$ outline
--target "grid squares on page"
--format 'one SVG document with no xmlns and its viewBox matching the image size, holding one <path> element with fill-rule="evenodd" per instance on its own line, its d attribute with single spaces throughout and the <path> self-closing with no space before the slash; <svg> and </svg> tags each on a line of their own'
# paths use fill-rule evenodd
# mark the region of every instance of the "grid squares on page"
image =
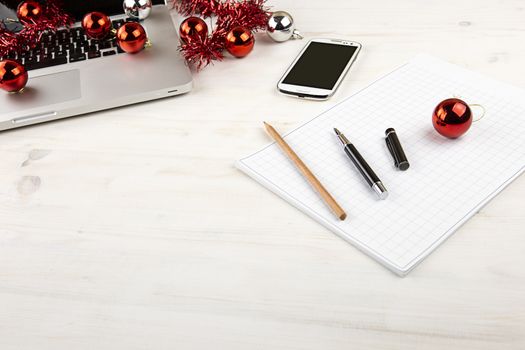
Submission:
<svg viewBox="0 0 525 350">
<path fill-rule="evenodd" d="M 401 269 L 413 263 L 445 235 L 505 182 L 522 169 L 525 161 L 524 118 L 525 107 L 509 99 L 502 88 L 495 89 L 493 85 L 450 66 L 422 60 L 416 60 L 381 79 L 369 87 L 287 135 L 286 140 L 348 213 L 348 221 L 338 221 L 289 160 L 273 145 L 243 160 L 243 164 L 274 187 L 290 196 L 310 213 L 331 226 L 336 227 L 364 249 L 371 251 L 388 263 Z M 481 121 L 474 124 L 466 136 L 456 140 L 442 139 L 432 128 L 431 113 L 438 101 L 457 95 L 470 103 L 482 103 L 488 113 Z M 333 132 L 334 127 L 339 128 L 355 145 L 389 190 L 391 196 L 385 201 L 379 201 L 346 156 Z M 412 166 L 406 173 L 395 170 L 384 141 L 384 129 L 395 127 Z"/>
</svg>

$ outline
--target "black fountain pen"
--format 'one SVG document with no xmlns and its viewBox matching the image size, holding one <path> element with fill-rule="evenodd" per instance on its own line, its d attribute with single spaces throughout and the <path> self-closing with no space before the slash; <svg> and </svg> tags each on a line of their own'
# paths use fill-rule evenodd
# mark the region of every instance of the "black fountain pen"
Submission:
<svg viewBox="0 0 525 350">
<path fill-rule="evenodd" d="M 382 200 L 386 199 L 388 196 L 388 192 L 378 177 L 360 154 L 353 144 L 336 128 L 333 128 L 336 134 L 344 146 L 344 150 L 345 152 L 354 164 L 370 186 Z"/>
</svg>

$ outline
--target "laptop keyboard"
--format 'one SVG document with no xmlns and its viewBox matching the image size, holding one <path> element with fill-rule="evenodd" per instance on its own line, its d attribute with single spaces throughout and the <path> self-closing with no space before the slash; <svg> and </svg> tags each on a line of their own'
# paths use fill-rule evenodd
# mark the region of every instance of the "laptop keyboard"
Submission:
<svg viewBox="0 0 525 350">
<path fill-rule="evenodd" d="M 44 34 L 38 46 L 31 50 L 26 52 L 9 54 L 6 58 L 17 60 L 25 66 L 26 70 L 34 70 L 59 65 L 95 59 L 120 54 L 124 52 L 118 46 L 115 39 L 107 40 L 92 40 L 87 37 L 81 27 L 76 27 L 68 30 L 64 29 L 57 31 L 56 33 Z M 124 22 L 124 20 L 117 20 L 113 22 L 113 28 L 118 29 Z"/>
</svg>

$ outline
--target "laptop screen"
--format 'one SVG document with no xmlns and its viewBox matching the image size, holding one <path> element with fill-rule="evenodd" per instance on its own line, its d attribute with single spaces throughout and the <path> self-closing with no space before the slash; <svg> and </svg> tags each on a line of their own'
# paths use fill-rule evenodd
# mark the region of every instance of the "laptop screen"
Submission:
<svg viewBox="0 0 525 350">
<path fill-rule="evenodd" d="M 100 11 L 110 16 L 115 15 L 123 14 L 123 0 L 62 0 L 63 7 L 64 11 L 75 17 L 75 21 L 80 21 L 88 12 L 95 11 Z M 0 20 L 4 20 L 8 18 L 16 19 L 16 10 L 21 0 L 0 0 Z M 13 31 L 21 29 L 20 24 L 14 24 L 6 23 L 7 29 Z M 153 5 L 161 4 L 165 4 L 165 0 L 153 0 Z"/>
</svg>

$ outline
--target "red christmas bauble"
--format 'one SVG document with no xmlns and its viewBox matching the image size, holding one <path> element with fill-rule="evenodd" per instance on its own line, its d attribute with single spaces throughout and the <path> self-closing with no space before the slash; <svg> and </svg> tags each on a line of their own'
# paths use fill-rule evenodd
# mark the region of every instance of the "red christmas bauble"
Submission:
<svg viewBox="0 0 525 350">
<path fill-rule="evenodd" d="M 238 58 L 246 57 L 252 50 L 254 46 L 255 39 L 251 31 L 241 26 L 239 26 L 234 28 L 227 34 L 226 39 L 226 48 L 229 53 Z"/>
<path fill-rule="evenodd" d="M 203 40 L 207 37 L 208 33 L 208 28 L 206 22 L 200 18 L 196 17 L 189 17 L 182 22 L 179 30 L 180 38 L 183 43 L 189 43 L 192 39 L 199 38 Z"/>
<path fill-rule="evenodd" d="M 5 60 L 0 62 L 0 88 L 8 92 L 18 92 L 22 90 L 26 86 L 28 79 L 28 74 L 24 66 L 18 62 L 13 60 Z"/>
<path fill-rule="evenodd" d="M 96 12 L 91 12 L 85 15 L 82 21 L 82 26 L 87 36 L 92 39 L 99 40 L 106 38 L 110 34 L 112 27 L 111 21 L 109 17 L 103 13 L 94 11 Z"/>
<path fill-rule="evenodd" d="M 42 5 L 38 2 L 33 0 L 30 0 L 22 2 L 18 5 L 17 12 L 17 16 L 22 24 L 27 24 L 34 23 L 43 15 L 43 10 Z"/>
<path fill-rule="evenodd" d="M 433 115 L 433 125 L 437 132 L 446 137 L 451 138 L 457 138 L 466 133 L 471 126 L 473 118 L 471 109 L 467 103 L 457 98 L 452 98 L 443 101 L 436 106 Z"/>
<path fill-rule="evenodd" d="M 122 25 L 119 28 L 116 35 L 118 44 L 122 50 L 128 53 L 134 54 L 139 52 L 145 48 L 148 39 L 145 30 L 141 24 L 134 22 L 127 22 Z"/>
</svg>

